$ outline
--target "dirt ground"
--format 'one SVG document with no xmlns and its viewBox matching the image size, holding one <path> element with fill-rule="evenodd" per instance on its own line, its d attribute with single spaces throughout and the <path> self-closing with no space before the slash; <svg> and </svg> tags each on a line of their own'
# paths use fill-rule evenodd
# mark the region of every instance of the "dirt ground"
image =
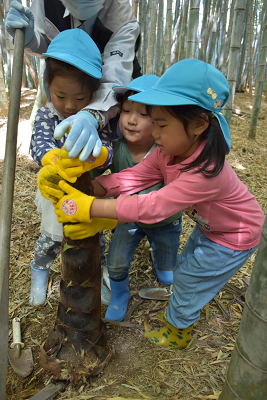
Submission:
<svg viewBox="0 0 267 400">
<path fill-rule="evenodd" d="M 187 349 L 183 350 L 164 349 L 150 344 L 143 338 L 144 322 L 154 327 L 157 323 L 155 313 L 166 306 L 167 302 L 142 300 L 137 294 L 141 288 L 158 286 L 148 247 L 144 239 L 137 249 L 135 258 L 130 271 L 130 284 L 131 296 L 126 320 L 118 325 L 108 324 L 108 340 L 115 350 L 114 356 L 102 373 L 97 378 L 85 380 L 74 387 L 70 385 L 55 399 L 156 399 L 163 400 L 217 399 L 222 388 L 238 330 L 244 304 L 244 296 L 255 259 L 254 255 L 201 313 L 201 317 L 194 327 L 193 340 Z M 33 254 L 35 242 L 39 235 L 40 218 L 34 203 L 36 188 L 36 176 L 39 168 L 27 155 L 18 155 L 16 170 L 10 262 L 10 302 L 9 309 L 10 327 L 9 338 L 11 344 L 12 338 L 11 321 L 16 316 L 21 318 L 23 340 L 26 348 L 32 348 L 34 360 L 34 369 L 30 376 L 24 379 L 17 376 L 8 364 L 7 400 L 29 399 L 52 380 L 51 376 L 39 366 L 39 348 L 47 337 L 48 332 L 54 325 L 58 305 L 60 273 L 60 259 L 58 258 L 51 269 L 47 301 L 43 306 L 30 307 L 28 303 L 30 288 L 30 264 Z M 239 177 L 256 197 L 265 213 L 266 212 L 267 198 L 266 142 L 267 130 L 266 126 L 267 100 L 263 96 L 256 141 L 247 138 L 249 128 L 252 99 L 247 93 L 240 93 L 235 96 L 235 110 L 231 124 L 232 149 L 227 158 Z M 35 95 L 35 91 L 24 91 L 22 96 L 20 122 L 26 121 L 30 117 Z M 180 252 L 186 242 L 194 226 L 190 219 L 184 216 Z M 5 130 L 6 119 L 0 116 L 0 129 Z M 0 180 L 2 182 L 3 160 L 0 160 Z M 104 318 L 106 306 L 102 306 L 102 317 Z M 112 235 L 106 231 L 106 237 L 109 241 Z"/>
</svg>

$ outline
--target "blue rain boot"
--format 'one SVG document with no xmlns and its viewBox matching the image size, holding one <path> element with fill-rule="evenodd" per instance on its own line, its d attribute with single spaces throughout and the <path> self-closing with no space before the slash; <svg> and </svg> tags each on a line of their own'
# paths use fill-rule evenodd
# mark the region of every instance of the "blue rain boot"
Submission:
<svg viewBox="0 0 267 400">
<path fill-rule="evenodd" d="M 121 281 L 115 281 L 110 278 L 111 294 L 111 299 L 105 315 L 105 319 L 110 320 L 118 321 L 122 321 L 126 315 L 129 298 L 129 290 L 128 286 L 129 278 L 128 275 L 125 280 Z"/>
<path fill-rule="evenodd" d="M 44 304 L 46 299 L 46 293 L 48 284 L 49 270 L 50 269 L 43 270 L 35 269 L 33 266 L 32 262 L 30 263 L 31 269 L 31 290 L 29 300 L 29 304 L 33 306 L 36 306 Z"/>
<path fill-rule="evenodd" d="M 108 306 L 110 302 L 111 298 L 111 292 L 109 288 L 104 284 L 103 279 L 103 273 L 104 267 L 101 267 L 101 304 L 106 305 Z"/>
<path fill-rule="evenodd" d="M 159 269 L 155 267 L 156 274 L 158 279 L 161 284 L 166 285 L 171 285 L 173 282 L 173 271 L 171 271 L 159 270 Z"/>
</svg>

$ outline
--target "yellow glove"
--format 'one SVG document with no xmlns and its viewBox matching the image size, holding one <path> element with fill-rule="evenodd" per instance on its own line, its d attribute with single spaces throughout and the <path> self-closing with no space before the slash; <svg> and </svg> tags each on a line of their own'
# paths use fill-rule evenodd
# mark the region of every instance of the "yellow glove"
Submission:
<svg viewBox="0 0 267 400">
<path fill-rule="evenodd" d="M 96 235 L 99 232 L 103 230 L 109 230 L 113 229 L 117 226 L 118 222 L 117 220 L 111 219 L 97 218 L 93 218 L 91 222 L 90 223 L 68 224 L 64 225 L 63 229 L 64 233 L 65 236 L 70 238 L 72 240 L 79 240 Z"/>
<path fill-rule="evenodd" d="M 65 182 L 61 180 L 59 183 L 59 187 L 62 191 L 66 193 L 58 202 L 55 206 L 55 214 L 57 215 L 57 219 L 59 223 L 64 223 L 71 222 L 69 223 L 84 222 L 91 222 L 90 213 L 90 209 L 95 197 L 87 195 L 74 188 Z"/>
<path fill-rule="evenodd" d="M 84 172 L 89 171 L 93 169 L 103 165 L 106 161 L 108 156 L 108 149 L 102 146 L 101 154 L 96 158 L 90 155 L 87 160 L 83 162 L 78 159 L 80 158 L 69 158 L 66 150 L 62 149 L 58 156 L 56 160 L 56 166 L 58 174 L 68 181 L 72 183 L 76 182 L 77 177 L 81 176 Z"/>
<path fill-rule="evenodd" d="M 41 162 L 43 166 L 50 165 L 55 166 L 56 162 L 56 159 L 61 149 L 55 148 L 46 153 L 43 157 L 41 161 Z"/>
<path fill-rule="evenodd" d="M 58 184 L 60 178 L 57 174 L 57 172 L 55 166 L 49 165 L 45 165 L 39 172 L 37 177 L 37 181 L 39 189 L 43 197 L 47 199 L 52 201 L 54 205 L 58 202 L 58 200 L 64 196 L 64 192 L 63 191 L 59 189 Z"/>
</svg>

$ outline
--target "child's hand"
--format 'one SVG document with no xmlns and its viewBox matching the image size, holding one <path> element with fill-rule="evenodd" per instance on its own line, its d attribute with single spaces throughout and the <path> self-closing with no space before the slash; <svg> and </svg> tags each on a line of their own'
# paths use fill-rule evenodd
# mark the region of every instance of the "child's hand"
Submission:
<svg viewBox="0 0 267 400">
<path fill-rule="evenodd" d="M 43 157 L 41 161 L 42 165 L 44 166 L 49 165 L 55 166 L 58 155 L 61 150 L 62 149 L 55 148 L 53 149 L 48 151 Z"/>
<path fill-rule="evenodd" d="M 39 172 L 37 177 L 37 181 L 39 189 L 43 197 L 47 199 L 52 201 L 54 205 L 58 202 L 58 200 L 64 196 L 64 192 L 63 191 L 59 189 L 58 184 L 60 178 L 57 174 L 56 168 L 51 165 L 45 165 Z"/>
<path fill-rule="evenodd" d="M 64 233 L 65 236 L 70 238 L 72 240 L 79 240 L 96 235 L 99 232 L 103 230 L 109 230 L 114 229 L 117 225 L 118 221 L 113 219 L 95 218 L 94 217 L 90 223 L 68 224 L 64 225 L 63 229 Z"/>
<path fill-rule="evenodd" d="M 76 158 L 69 158 L 67 150 L 62 149 L 59 154 L 56 160 L 56 166 L 58 174 L 62 177 L 68 181 L 72 183 L 76 182 L 77 177 L 81 176 L 84 172 L 89 171 L 93 169 L 103 165 L 107 159 L 108 155 L 108 151 L 103 145 L 100 155 L 96 158 L 90 156 L 87 160 L 83 162 Z"/>
<path fill-rule="evenodd" d="M 59 183 L 59 187 L 62 191 L 66 193 L 58 202 L 55 206 L 55 214 L 57 215 L 57 219 L 59 223 L 64 223 L 71 222 L 69 223 L 86 222 L 91 222 L 90 213 L 90 209 L 95 197 L 86 195 L 71 186 L 65 182 L 61 180 Z"/>
</svg>

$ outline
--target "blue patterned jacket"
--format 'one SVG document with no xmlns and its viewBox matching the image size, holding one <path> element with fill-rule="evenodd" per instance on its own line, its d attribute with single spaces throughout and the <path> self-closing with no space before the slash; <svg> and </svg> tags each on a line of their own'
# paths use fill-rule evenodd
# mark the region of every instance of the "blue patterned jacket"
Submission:
<svg viewBox="0 0 267 400">
<path fill-rule="evenodd" d="M 31 138 L 30 149 L 31 155 L 34 161 L 40 166 L 42 166 L 41 161 L 43 157 L 46 153 L 52 149 L 57 148 L 62 148 L 67 138 L 67 133 L 59 140 L 54 139 L 54 132 L 55 128 L 58 124 L 64 120 L 63 116 L 57 112 L 55 108 L 50 101 L 46 106 L 42 107 L 37 111 L 34 123 L 33 133 Z M 101 140 L 103 145 L 108 149 L 108 157 L 104 165 L 99 168 L 107 168 L 111 164 L 113 156 L 112 138 L 112 134 L 109 128 L 109 125 L 107 125 L 99 132 L 99 136 Z"/>
</svg>

